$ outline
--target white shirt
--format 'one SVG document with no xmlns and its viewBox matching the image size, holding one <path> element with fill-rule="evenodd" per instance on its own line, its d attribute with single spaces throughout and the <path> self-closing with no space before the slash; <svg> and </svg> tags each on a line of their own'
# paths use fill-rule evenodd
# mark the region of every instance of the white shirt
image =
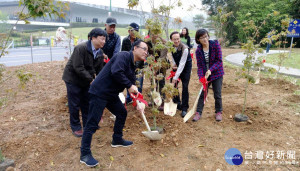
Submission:
<svg viewBox="0 0 300 171">
<path fill-rule="evenodd" d="M 178 67 L 175 75 L 173 79 L 175 80 L 179 80 L 178 79 L 183 70 L 185 66 L 185 64 L 187 60 L 188 52 L 188 48 L 185 48 L 182 54 L 179 64 L 180 65 L 176 67 Z M 176 65 L 175 61 L 172 55 L 172 62 L 175 66 Z M 176 49 L 177 52 L 177 47 L 175 47 Z"/>
</svg>

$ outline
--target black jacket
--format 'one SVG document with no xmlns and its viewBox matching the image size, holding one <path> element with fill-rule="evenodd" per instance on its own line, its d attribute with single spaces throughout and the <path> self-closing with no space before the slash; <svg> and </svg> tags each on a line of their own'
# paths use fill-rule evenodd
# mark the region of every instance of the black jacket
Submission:
<svg viewBox="0 0 300 171">
<path fill-rule="evenodd" d="M 132 47 L 132 44 L 130 39 L 130 35 L 126 37 L 125 37 L 122 42 L 121 52 L 122 51 L 130 51 Z M 136 38 L 135 41 L 140 40 Z"/>
<path fill-rule="evenodd" d="M 120 37 L 115 31 L 113 34 L 109 34 L 106 38 L 106 42 L 102 49 L 103 51 L 108 57 L 110 60 L 113 57 L 117 42 L 119 41 L 117 40 L 121 38 Z M 118 51 L 120 50 L 119 48 Z"/>
<path fill-rule="evenodd" d="M 80 44 L 75 47 L 73 52 L 64 70 L 64 72 L 62 78 L 65 82 L 77 85 L 81 87 L 89 86 L 92 81 L 95 77 L 101 70 L 103 67 L 103 62 L 104 58 L 103 56 L 103 52 L 100 48 L 100 51 L 95 60 L 92 50 L 91 42 L 90 40 L 88 41 Z"/>
<path fill-rule="evenodd" d="M 124 90 L 126 88 L 130 88 L 133 84 L 134 86 L 136 78 L 135 75 L 135 70 L 134 59 L 132 51 L 129 52 L 123 51 L 114 55 L 111 60 L 107 63 L 103 69 L 93 82 L 90 87 L 89 92 L 90 93 L 100 97 L 101 98 L 107 100 L 114 100 L 118 99 L 118 94 Z"/>
</svg>

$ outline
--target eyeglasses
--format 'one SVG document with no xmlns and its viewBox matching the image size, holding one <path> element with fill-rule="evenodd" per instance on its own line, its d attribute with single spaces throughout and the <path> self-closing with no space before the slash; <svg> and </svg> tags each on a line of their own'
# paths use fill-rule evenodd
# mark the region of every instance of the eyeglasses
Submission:
<svg viewBox="0 0 300 171">
<path fill-rule="evenodd" d="M 148 53 L 146 54 L 149 54 L 148 49 L 146 47 L 142 47 L 138 46 L 137 47 L 142 49 L 146 52 Z"/>
<path fill-rule="evenodd" d="M 142 50 L 147 51 L 149 50 L 145 47 L 136 46 L 139 48 L 144 49 Z"/>
<path fill-rule="evenodd" d="M 205 35 L 205 36 L 198 38 L 201 40 L 205 39 L 209 39 L 209 36 Z"/>
</svg>

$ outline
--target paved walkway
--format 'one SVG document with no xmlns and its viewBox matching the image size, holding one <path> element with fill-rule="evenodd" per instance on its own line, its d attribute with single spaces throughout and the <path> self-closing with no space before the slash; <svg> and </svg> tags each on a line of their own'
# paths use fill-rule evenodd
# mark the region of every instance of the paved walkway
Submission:
<svg viewBox="0 0 300 171">
<path fill-rule="evenodd" d="M 242 52 L 240 53 L 232 54 L 227 56 L 225 59 L 229 62 L 235 65 L 242 66 L 243 66 L 242 60 L 243 61 L 246 57 L 246 55 Z M 296 69 L 292 68 L 281 67 L 279 73 L 290 76 L 300 78 L 300 69 Z M 266 63 L 264 65 L 268 67 L 271 67 L 277 70 L 279 69 L 279 67 L 275 65 Z M 281 53 L 285 51 L 275 50 L 270 50 L 268 54 L 270 54 Z M 268 55 L 264 52 L 263 54 L 257 54 L 256 58 L 261 57 L 259 56 L 264 56 Z"/>
</svg>

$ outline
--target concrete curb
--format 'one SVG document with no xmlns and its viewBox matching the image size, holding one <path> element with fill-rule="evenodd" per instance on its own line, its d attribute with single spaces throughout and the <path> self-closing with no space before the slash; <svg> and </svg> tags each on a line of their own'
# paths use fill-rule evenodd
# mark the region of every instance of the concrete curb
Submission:
<svg viewBox="0 0 300 171">
<path fill-rule="evenodd" d="M 243 66 L 243 61 L 246 57 L 246 55 L 241 52 L 239 53 L 229 55 L 224 59 L 230 63 L 239 66 Z M 279 73 L 285 75 L 291 76 L 293 77 L 300 78 L 300 69 L 291 68 L 281 67 Z M 264 64 L 266 67 L 270 67 L 275 69 L 278 70 L 279 68 L 278 66 L 271 64 L 266 63 Z M 284 52 L 285 51 L 280 50 L 270 50 L 268 54 L 271 54 L 281 53 Z M 267 54 L 267 53 L 264 52 L 263 54 L 257 54 L 256 57 L 257 58 L 261 56 L 266 56 Z"/>
</svg>

